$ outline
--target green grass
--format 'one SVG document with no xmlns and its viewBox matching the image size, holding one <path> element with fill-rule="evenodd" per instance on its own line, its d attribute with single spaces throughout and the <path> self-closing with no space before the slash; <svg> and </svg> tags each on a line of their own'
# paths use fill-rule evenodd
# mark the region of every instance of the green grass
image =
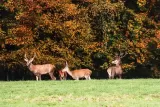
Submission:
<svg viewBox="0 0 160 107">
<path fill-rule="evenodd" d="M 131 79 L 129 80 L 126 79 L 122 80 L 95 80 L 87 81 L 83 80 L 77 81 L 72 80 L 62 81 L 13 81 L 7 82 L 1 81 L 0 84 L 0 107 L 160 107 L 160 79 Z"/>
</svg>

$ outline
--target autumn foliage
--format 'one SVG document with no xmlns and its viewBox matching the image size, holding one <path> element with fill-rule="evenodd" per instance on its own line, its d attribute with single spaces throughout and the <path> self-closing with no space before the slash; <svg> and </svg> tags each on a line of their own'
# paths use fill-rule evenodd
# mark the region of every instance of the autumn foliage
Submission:
<svg viewBox="0 0 160 107">
<path fill-rule="evenodd" d="M 0 74 L 5 75 L 3 79 L 26 78 L 28 69 L 25 65 L 24 58 L 24 54 L 27 53 L 31 58 L 35 52 L 37 56 L 33 63 L 38 64 L 51 63 L 56 65 L 57 71 L 63 67 L 66 60 L 72 69 L 81 68 L 88 68 L 92 70 L 94 78 L 98 78 L 102 77 L 107 78 L 106 69 L 112 64 L 110 63 L 114 58 L 115 54 L 121 52 L 128 52 L 127 56 L 122 59 L 122 65 L 127 78 L 134 77 L 159 77 L 158 68 L 160 60 L 159 56 L 160 40 L 160 1 L 158 0 L 117 0 L 17 0 L 2 0 L 0 3 L 0 66 L 2 69 Z M 12 75 L 20 75 L 19 77 Z"/>
</svg>

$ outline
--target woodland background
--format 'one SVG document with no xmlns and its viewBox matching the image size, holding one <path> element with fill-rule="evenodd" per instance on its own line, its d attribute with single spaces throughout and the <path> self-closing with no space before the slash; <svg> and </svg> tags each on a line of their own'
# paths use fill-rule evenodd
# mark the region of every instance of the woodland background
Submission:
<svg viewBox="0 0 160 107">
<path fill-rule="evenodd" d="M 92 78 L 100 79 L 101 78 L 108 78 L 106 70 L 112 64 L 110 63 L 114 58 L 115 54 L 122 52 L 127 52 L 127 55 L 122 60 L 122 65 L 124 73 L 123 78 L 160 78 L 160 72 L 159 70 L 160 66 L 160 0 L 0 0 L 0 80 L 21 80 L 36 79 L 28 69 L 24 60 L 24 54 L 31 58 L 36 52 L 36 57 L 32 64 L 41 64 L 50 63 L 55 64 L 56 68 L 55 75 L 58 75 L 57 71 L 63 68 L 66 60 L 67 61 L 71 69 L 88 68 L 93 71 Z M 45 78 L 48 79 L 49 77 L 45 76 L 41 78 Z"/>
</svg>

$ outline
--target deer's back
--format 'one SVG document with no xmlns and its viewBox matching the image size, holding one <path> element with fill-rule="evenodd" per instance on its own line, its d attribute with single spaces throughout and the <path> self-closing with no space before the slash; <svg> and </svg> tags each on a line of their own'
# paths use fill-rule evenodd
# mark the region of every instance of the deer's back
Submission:
<svg viewBox="0 0 160 107">
<path fill-rule="evenodd" d="M 87 76 L 91 75 L 92 71 L 88 69 L 78 69 L 80 70 L 76 70 L 72 71 L 72 74 L 75 76 L 84 77 L 82 76 L 89 75 Z"/>
<path fill-rule="evenodd" d="M 33 66 L 33 69 L 36 69 L 35 73 L 45 74 L 51 72 L 55 72 L 52 70 L 56 67 L 54 65 L 50 64 L 44 64 L 42 65 L 37 65 Z"/>
</svg>

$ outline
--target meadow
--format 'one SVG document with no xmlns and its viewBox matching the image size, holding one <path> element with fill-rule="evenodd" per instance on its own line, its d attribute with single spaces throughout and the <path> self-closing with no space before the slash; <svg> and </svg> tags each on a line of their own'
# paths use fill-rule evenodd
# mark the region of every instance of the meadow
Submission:
<svg viewBox="0 0 160 107">
<path fill-rule="evenodd" d="M 89 81 L 84 80 L 76 81 L 72 80 L 62 81 L 49 81 L 51 80 L 43 81 L 8 81 L 10 82 L 5 81 L 1 81 L 0 84 L 0 107 L 156 107 L 160 106 L 160 79 L 127 79 L 117 80 L 119 79 L 111 80 L 95 80 L 93 79 Z"/>
</svg>

